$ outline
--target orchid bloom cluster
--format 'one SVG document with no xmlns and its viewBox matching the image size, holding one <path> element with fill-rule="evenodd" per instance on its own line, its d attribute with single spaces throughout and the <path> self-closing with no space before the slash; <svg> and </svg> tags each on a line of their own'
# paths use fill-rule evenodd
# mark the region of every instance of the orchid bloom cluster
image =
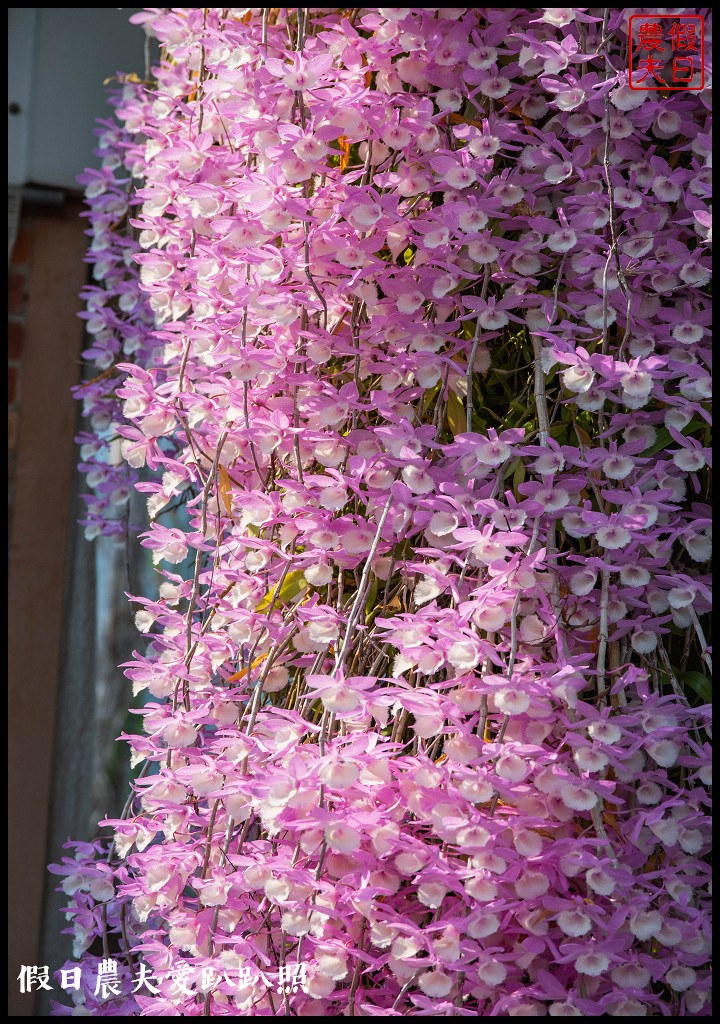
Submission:
<svg viewBox="0 0 720 1024">
<path fill-rule="evenodd" d="M 144 732 L 126 737 L 139 773 L 109 849 L 81 843 L 61 867 L 78 959 L 91 966 L 114 954 L 129 977 L 141 962 L 152 969 L 157 988 L 103 998 L 83 984 L 71 1012 L 95 1015 L 709 1015 L 709 647 L 703 629 L 709 609 L 709 118 L 707 92 L 642 92 L 627 87 L 623 9 L 146 9 L 131 19 L 159 38 L 163 56 L 152 85 L 128 85 L 104 137 L 109 162 L 87 175 L 96 285 L 87 289 L 94 361 L 103 378 L 83 390 L 98 436 L 85 444 L 121 454 L 143 480 L 150 523 L 140 537 L 158 569 L 158 593 L 134 596 L 144 647 L 126 666 Z M 127 470 L 107 458 L 90 530 L 116 532 L 114 476 Z M 165 525 L 165 511 L 185 495 L 187 525 Z M 269 983 L 302 965 L 304 984 L 280 991 Z"/>
<path fill-rule="evenodd" d="M 85 495 L 86 511 L 82 521 L 88 541 L 102 535 L 122 539 L 127 529 L 127 508 L 132 487 L 139 476 L 122 457 L 120 439 L 115 432 L 115 425 L 123 416 L 121 399 L 116 395 L 116 367 L 125 357 L 138 365 L 162 364 L 162 346 L 152 339 L 153 312 L 139 285 L 139 269 L 133 257 L 138 245 L 129 221 L 135 199 L 134 179 L 140 180 L 145 170 L 144 146 L 133 130 L 132 116 L 138 118 L 138 128 L 144 119 L 143 104 L 150 110 L 150 101 L 130 80 L 110 100 L 119 115 L 115 120 L 101 122 L 98 129 L 100 169 L 88 169 L 78 180 L 84 185 L 91 242 L 86 259 L 92 267 L 92 281 L 81 293 L 87 308 L 81 315 L 86 321 L 86 331 L 92 342 L 82 355 L 94 369 L 94 376 L 74 389 L 92 430 L 77 437 L 80 448 L 80 470 L 91 493 Z"/>
</svg>

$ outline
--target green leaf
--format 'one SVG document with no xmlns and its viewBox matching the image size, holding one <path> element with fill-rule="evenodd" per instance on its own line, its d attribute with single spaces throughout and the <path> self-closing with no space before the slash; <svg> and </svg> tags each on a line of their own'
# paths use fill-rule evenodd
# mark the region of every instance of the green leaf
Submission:
<svg viewBox="0 0 720 1024">
<path fill-rule="evenodd" d="M 446 416 L 448 424 L 453 435 L 456 436 L 467 431 L 467 422 L 465 409 L 461 400 L 455 392 L 450 391 L 448 398 L 446 409 Z"/>
<path fill-rule="evenodd" d="M 712 687 L 711 680 L 701 673 L 693 671 L 685 673 L 681 680 L 682 684 L 691 688 L 702 699 L 704 703 L 712 703 Z"/>
<path fill-rule="evenodd" d="M 644 457 L 656 454 L 661 451 L 676 443 L 671 436 L 667 428 L 663 426 L 658 429 L 656 440 L 650 448 L 641 453 Z M 694 430 L 704 425 L 703 421 L 698 417 L 694 417 L 691 421 L 682 428 L 679 432 L 685 436 L 692 434 Z"/>
<path fill-rule="evenodd" d="M 513 478 L 512 482 L 513 492 L 518 500 L 522 500 L 523 497 L 518 490 L 520 484 L 524 482 L 526 474 L 525 466 L 522 460 L 518 460 L 518 461 L 513 474 Z"/>
<path fill-rule="evenodd" d="M 263 597 L 256 607 L 256 612 L 262 612 L 267 610 L 275 598 L 275 604 L 287 604 L 304 591 L 308 589 L 308 585 L 303 572 L 299 570 L 288 572 L 278 592 L 278 586 L 274 587 L 270 592 Z"/>
<path fill-rule="evenodd" d="M 667 428 L 661 427 L 657 432 L 656 442 L 648 449 L 641 454 L 644 456 L 649 456 L 657 453 L 663 450 L 673 443 L 672 439 Z"/>
<path fill-rule="evenodd" d="M 437 383 L 432 388 L 426 389 L 423 395 L 421 407 L 421 414 L 424 416 L 427 412 L 441 389 L 441 383 Z"/>
<path fill-rule="evenodd" d="M 505 468 L 502 477 L 502 481 L 503 483 L 511 477 L 514 479 L 514 476 L 517 471 L 517 466 L 515 462 L 511 461 Z"/>
<path fill-rule="evenodd" d="M 378 578 L 374 577 L 368 593 L 365 605 L 365 611 L 366 623 L 375 610 L 378 592 Z"/>
<path fill-rule="evenodd" d="M 233 518 L 232 497 L 232 482 L 230 477 L 224 466 L 220 465 L 219 468 L 220 492 L 223 504 L 228 515 L 231 519 Z"/>
<path fill-rule="evenodd" d="M 593 443 L 591 438 L 587 432 L 577 423 L 575 423 L 574 428 L 579 440 L 586 449 L 589 449 L 593 447 Z"/>
</svg>

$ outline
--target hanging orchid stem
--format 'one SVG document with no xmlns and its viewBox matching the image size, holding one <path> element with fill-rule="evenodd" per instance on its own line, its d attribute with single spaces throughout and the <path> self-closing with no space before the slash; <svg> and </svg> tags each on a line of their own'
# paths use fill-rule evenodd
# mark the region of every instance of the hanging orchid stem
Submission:
<svg viewBox="0 0 720 1024">
<path fill-rule="evenodd" d="M 469 434 L 472 428 L 473 388 L 474 365 L 479 345 L 481 333 L 481 325 L 478 319 L 476 325 L 473 342 L 469 359 L 466 377 L 466 429 Z"/>
<path fill-rule="evenodd" d="M 341 674 L 348 651 L 352 633 L 356 625 L 368 591 L 373 559 L 380 541 L 382 532 L 392 504 L 392 494 L 388 498 L 380 517 L 370 550 L 366 559 L 359 587 L 348 618 L 343 644 L 337 657 L 334 669 L 336 675 Z"/>
<path fill-rule="evenodd" d="M 689 614 L 700 645 L 700 655 L 712 676 L 712 662 L 704 632 L 692 603 L 688 607 Z"/>
<path fill-rule="evenodd" d="M 670 662 L 667 652 L 663 644 L 659 643 L 657 649 L 660 658 L 676 695 L 683 703 L 688 704 L 687 698 L 683 691 Z"/>
<path fill-rule="evenodd" d="M 558 308 L 559 294 L 563 271 L 567 257 L 567 253 L 564 253 L 560 261 L 557 271 L 555 283 L 553 291 L 553 306 L 549 323 L 554 324 Z M 535 339 L 533 336 L 533 348 L 534 346 Z"/>
<path fill-rule="evenodd" d="M 534 392 L 537 418 L 538 422 L 540 443 L 545 446 L 550 433 L 550 424 L 545 386 L 545 376 L 542 366 L 542 348 L 540 339 L 536 334 L 531 335 L 534 359 Z"/>
<path fill-rule="evenodd" d="M 601 839 L 605 846 L 606 854 L 615 869 L 619 869 L 619 864 L 612 845 L 610 841 L 602 820 L 603 804 L 602 798 L 599 798 L 598 803 L 592 808 L 590 812 L 594 830 L 597 836 Z"/>
<path fill-rule="evenodd" d="M 352 1016 L 356 1015 L 356 996 L 360 983 L 363 967 L 363 960 L 358 955 L 353 975 L 348 998 L 348 1008 L 347 1015 Z M 362 952 L 367 929 L 367 922 L 364 918 L 362 925 L 361 932 L 358 944 L 358 953 Z"/>
<path fill-rule="evenodd" d="M 475 329 L 474 336 L 467 369 L 466 378 L 466 429 L 469 434 L 472 429 L 473 385 L 474 366 L 482 331 L 479 317 Z M 486 300 L 489 287 L 490 277 L 489 268 L 486 266 L 484 273 L 481 294 L 482 301 Z"/>
<path fill-rule="evenodd" d="M 606 92 L 604 100 L 604 140 L 603 167 L 608 196 L 610 218 L 609 222 L 611 241 L 608 258 L 614 253 L 618 282 L 624 293 L 628 296 L 629 290 L 620 261 L 620 256 L 616 226 L 616 206 L 610 174 L 610 143 L 611 137 L 609 93 Z M 603 48 L 607 77 L 615 77 L 617 73 L 611 63 L 606 45 Z M 603 288 L 603 301 L 606 306 L 607 284 L 605 277 Z M 607 24 L 609 9 L 604 9 L 603 24 Z M 606 325 L 606 315 L 603 320 Z M 606 335 L 606 326 L 603 333 Z"/>
<path fill-rule="evenodd" d="M 608 638 L 608 609 L 609 587 L 609 570 L 602 570 L 601 575 L 600 613 L 598 639 L 597 670 L 597 684 L 598 694 L 604 692 L 605 686 L 606 657 Z"/>
<path fill-rule="evenodd" d="M 207 842 L 202 866 L 200 874 L 200 879 L 205 879 L 208 871 L 213 837 L 213 830 L 217 814 L 220 804 L 220 800 L 215 800 L 213 804 L 209 822 L 207 829 Z"/>
<path fill-rule="evenodd" d="M 200 583 L 200 573 L 202 558 L 202 551 L 198 548 L 196 555 L 191 594 L 186 615 L 185 629 L 186 637 L 185 666 L 189 671 L 196 645 L 192 639 L 192 629 L 195 606 L 198 598 Z M 212 467 L 202 493 L 201 510 L 202 536 L 206 536 L 207 524 L 207 512 L 210 490 L 216 476 L 220 455 L 228 435 L 225 431 L 220 437 L 216 449 Z M 173 711 L 177 706 L 176 701 L 178 689 L 176 684 Z"/>
</svg>

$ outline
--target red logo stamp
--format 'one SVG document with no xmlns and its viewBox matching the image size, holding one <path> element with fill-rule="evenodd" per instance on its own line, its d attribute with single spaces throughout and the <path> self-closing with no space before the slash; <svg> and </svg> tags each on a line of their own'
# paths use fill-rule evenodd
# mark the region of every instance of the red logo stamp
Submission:
<svg viewBox="0 0 720 1024">
<path fill-rule="evenodd" d="M 658 13 L 634 15 L 629 16 L 629 85 L 631 89 L 655 91 L 671 90 L 698 91 L 704 89 L 704 19 L 702 15 L 681 14 L 671 15 Z"/>
</svg>

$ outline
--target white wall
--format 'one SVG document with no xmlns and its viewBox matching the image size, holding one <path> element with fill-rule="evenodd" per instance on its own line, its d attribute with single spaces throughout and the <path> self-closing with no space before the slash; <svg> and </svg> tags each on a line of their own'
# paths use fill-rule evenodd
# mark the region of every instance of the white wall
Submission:
<svg viewBox="0 0 720 1024">
<path fill-rule="evenodd" d="M 127 19 L 140 8 L 9 8 L 8 99 L 8 184 L 19 186 L 30 184 L 77 190 L 76 176 L 87 166 L 98 166 L 92 154 L 96 141 L 93 131 L 95 119 L 110 116 L 103 81 L 119 72 L 143 74 L 145 37 L 142 27 L 130 25 Z M 20 113 L 9 113 L 14 103 Z"/>
</svg>

